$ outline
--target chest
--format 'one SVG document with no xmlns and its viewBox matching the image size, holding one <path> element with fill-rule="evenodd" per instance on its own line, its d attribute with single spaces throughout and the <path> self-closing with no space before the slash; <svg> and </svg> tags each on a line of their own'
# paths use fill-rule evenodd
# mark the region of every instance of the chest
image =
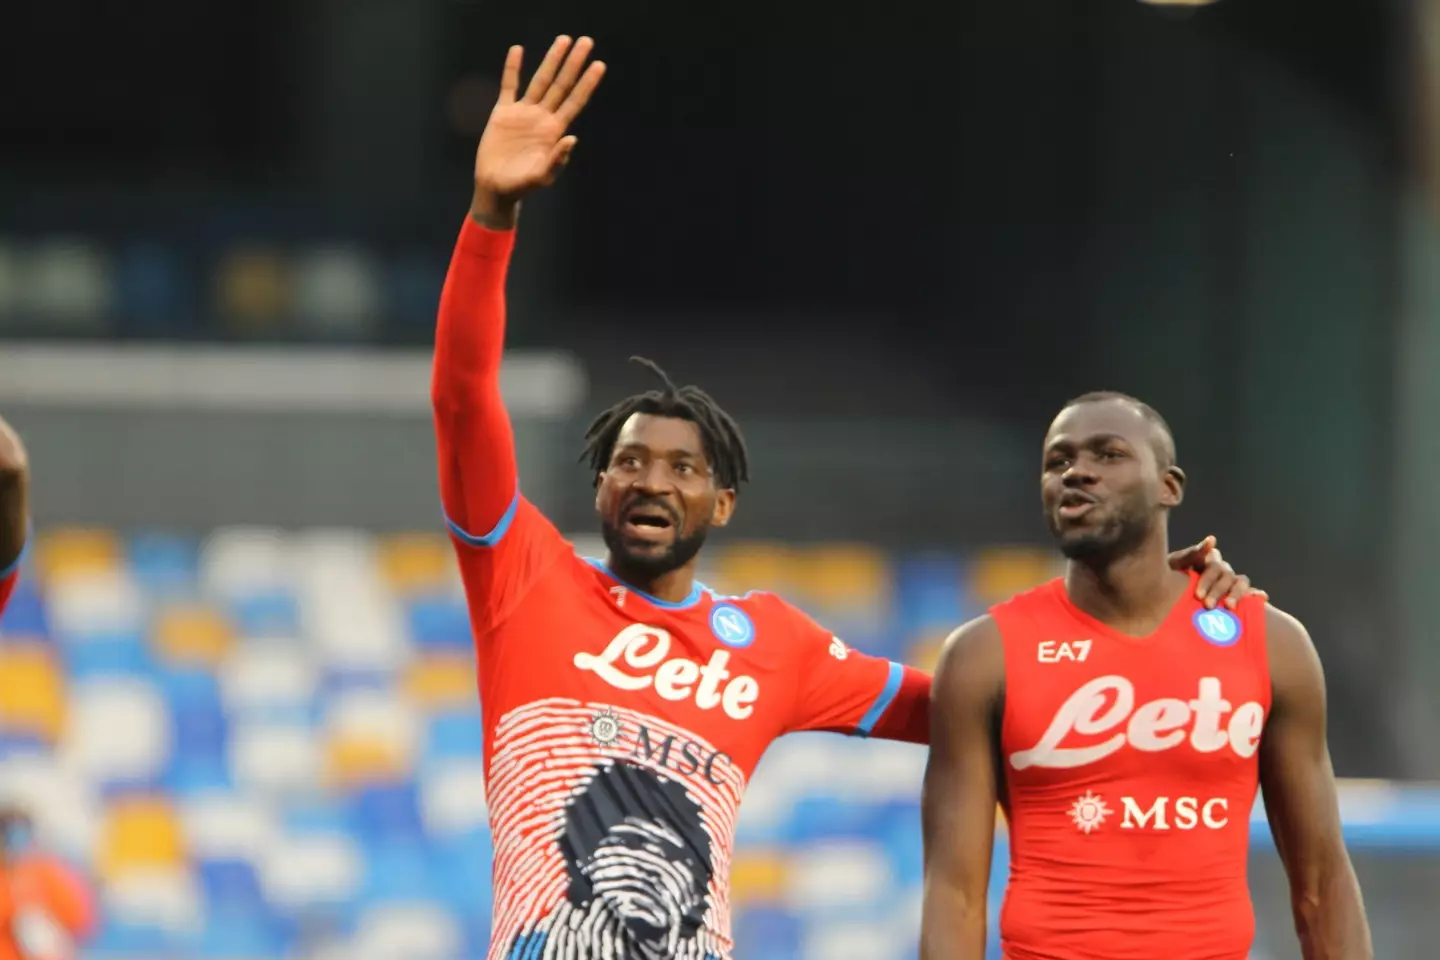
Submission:
<svg viewBox="0 0 1440 960">
<path fill-rule="evenodd" d="M 1218 647 L 1178 633 L 1134 643 L 1076 633 L 1007 649 L 1007 674 L 1002 744 L 1009 773 L 1017 782 L 1051 782 L 1081 773 L 1168 775 L 1206 779 L 1253 767 L 1269 707 L 1269 678 L 1262 661 L 1246 646 Z"/>
<path fill-rule="evenodd" d="M 796 682 L 779 654 L 785 640 L 758 613 L 706 598 L 697 603 L 674 608 L 657 605 L 625 588 L 579 581 L 549 585 L 536 591 L 481 665 L 482 687 L 491 687 L 494 706 L 503 711 L 534 701 L 561 698 L 601 709 L 615 707 L 643 724 L 657 724 L 746 764 L 782 729 Z"/>
</svg>

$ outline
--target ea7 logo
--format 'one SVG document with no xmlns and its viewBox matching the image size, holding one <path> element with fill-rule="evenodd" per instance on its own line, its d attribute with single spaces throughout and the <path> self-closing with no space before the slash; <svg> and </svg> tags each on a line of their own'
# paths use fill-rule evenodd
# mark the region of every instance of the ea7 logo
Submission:
<svg viewBox="0 0 1440 960">
<path fill-rule="evenodd" d="M 1093 643 L 1092 639 L 1084 639 L 1072 641 L 1045 641 L 1038 644 L 1038 661 L 1044 663 L 1055 663 L 1064 661 L 1083 662 L 1087 659 Z"/>
</svg>

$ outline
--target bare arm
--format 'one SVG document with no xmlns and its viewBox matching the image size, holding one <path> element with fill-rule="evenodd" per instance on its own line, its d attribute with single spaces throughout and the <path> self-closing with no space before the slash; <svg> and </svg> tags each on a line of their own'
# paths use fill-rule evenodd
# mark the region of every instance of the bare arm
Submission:
<svg viewBox="0 0 1440 960">
<path fill-rule="evenodd" d="M 19 558 L 24 546 L 27 532 L 29 467 L 26 451 L 18 435 L 4 420 L 0 418 L 0 571 L 9 570 Z"/>
<path fill-rule="evenodd" d="M 1370 960 L 1374 957 L 1361 891 L 1344 843 L 1333 769 L 1327 743 L 1326 689 L 1321 663 L 1306 629 L 1291 616 L 1270 606 L 1267 610 L 1267 633 L 1272 689 L 1272 710 L 1261 742 L 1260 773 L 1264 801 L 1273 836 L 1290 883 L 1294 920 L 1305 960 Z"/>
<path fill-rule="evenodd" d="M 997 625 L 988 615 L 962 626 L 947 641 L 933 680 L 930 723 L 931 745 L 922 794 L 922 823 L 924 842 L 924 885 L 920 958 L 924 960 L 984 960 L 986 945 L 987 898 L 995 831 L 995 812 L 998 796 L 997 737 L 1004 678 L 1003 646 Z"/>
</svg>

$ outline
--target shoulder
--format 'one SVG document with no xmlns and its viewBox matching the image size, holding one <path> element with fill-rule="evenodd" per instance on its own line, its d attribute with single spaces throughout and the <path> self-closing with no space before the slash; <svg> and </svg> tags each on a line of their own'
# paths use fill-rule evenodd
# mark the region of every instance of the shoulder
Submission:
<svg viewBox="0 0 1440 960">
<path fill-rule="evenodd" d="M 1312 694 L 1318 689 L 1323 692 L 1323 670 L 1318 652 L 1306 628 L 1300 620 L 1287 612 L 1267 604 L 1265 610 L 1266 644 L 1272 687 L 1277 695 L 1292 693 L 1305 695 Z"/>
<path fill-rule="evenodd" d="M 989 613 L 1003 620 L 1028 614 L 1032 615 L 1037 611 L 1053 611 L 1057 605 L 1068 601 L 1064 588 L 1064 578 L 1056 577 L 989 607 Z"/>
<path fill-rule="evenodd" d="M 935 671 L 934 687 L 938 693 L 962 695 L 998 689 L 1004 678 L 1004 645 L 999 625 L 993 616 L 986 614 L 962 625 L 952 632 L 944 642 Z"/>
</svg>

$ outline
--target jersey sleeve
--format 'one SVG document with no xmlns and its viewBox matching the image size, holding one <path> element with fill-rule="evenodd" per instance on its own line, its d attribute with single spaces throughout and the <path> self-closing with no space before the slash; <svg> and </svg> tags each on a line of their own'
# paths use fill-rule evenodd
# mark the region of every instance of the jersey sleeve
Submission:
<svg viewBox="0 0 1440 960">
<path fill-rule="evenodd" d="M 799 685 L 790 731 L 827 731 L 924 743 L 929 740 L 928 711 L 930 677 L 921 671 L 887 659 L 870 656 L 852 648 L 800 611 L 793 610 L 799 659 L 796 669 Z"/>
<path fill-rule="evenodd" d="M 506 319 L 505 282 L 515 231 L 490 231 L 467 217 L 458 238 L 440 299 L 432 382 L 432 400 L 437 442 L 439 486 L 445 521 L 456 548 L 474 626 L 481 633 L 502 621 L 532 584 L 541 570 L 567 547 L 557 530 L 519 491 L 512 426 L 499 388 Z"/>
</svg>

